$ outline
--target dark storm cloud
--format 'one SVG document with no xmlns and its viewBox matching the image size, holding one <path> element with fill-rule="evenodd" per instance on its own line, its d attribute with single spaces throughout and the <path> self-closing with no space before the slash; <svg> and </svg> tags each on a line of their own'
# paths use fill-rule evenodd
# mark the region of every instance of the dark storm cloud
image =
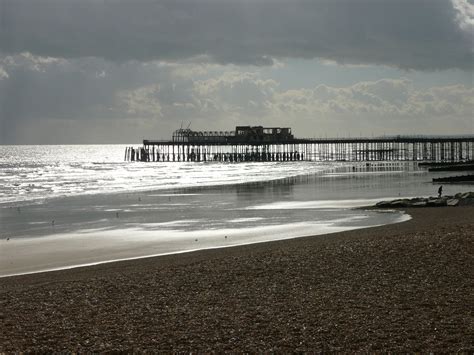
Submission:
<svg viewBox="0 0 474 355">
<path fill-rule="evenodd" d="M 166 72 L 157 69 L 155 65 L 148 65 L 135 62 L 116 64 L 96 58 L 87 58 L 64 60 L 57 60 L 49 58 L 40 58 L 25 54 L 0 60 L 0 69 L 6 74 L 0 77 L 0 144 L 16 142 L 17 137 L 21 135 L 20 128 L 33 124 L 39 124 L 46 119 L 64 121 L 72 120 L 89 124 L 99 120 L 106 120 L 110 124 L 127 116 L 117 99 L 116 94 L 122 90 L 133 90 L 144 85 L 149 85 L 157 81 L 170 81 Z M 114 134 L 112 129 L 110 136 Z"/>
<path fill-rule="evenodd" d="M 16 65 L 6 66 L 9 77 L 0 81 L 0 117 L 14 117 L 18 119 L 31 119 L 32 117 L 73 118 L 81 117 L 85 119 L 97 117 L 97 109 L 101 110 L 103 115 L 107 116 L 107 110 L 114 105 L 114 95 L 117 90 L 137 87 L 159 79 L 155 71 L 149 70 L 145 67 L 130 63 L 119 65 L 108 64 L 102 60 L 88 58 L 80 60 L 64 61 L 53 61 L 49 63 L 37 63 L 38 59 L 30 56 L 26 59 L 20 56 L 13 59 Z"/>
<path fill-rule="evenodd" d="M 70 58 L 81 57 L 100 57 L 116 62 L 132 60 L 148 61 L 155 60 L 173 61 L 199 58 L 203 60 L 225 63 L 263 65 L 271 64 L 274 58 L 321 58 L 349 64 L 378 64 L 417 70 L 433 70 L 453 68 L 472 70 L 472 4 L 466 0 L 324 0 L 317 1 L 301 0 L 282 1 L 258 0 L 205 0 L 201 1 L 179 0 L 168 1 L 132 0 L 0 0 L 0 52 L 12 54 L 26 51 L 41 56 Z"/>
</svg>

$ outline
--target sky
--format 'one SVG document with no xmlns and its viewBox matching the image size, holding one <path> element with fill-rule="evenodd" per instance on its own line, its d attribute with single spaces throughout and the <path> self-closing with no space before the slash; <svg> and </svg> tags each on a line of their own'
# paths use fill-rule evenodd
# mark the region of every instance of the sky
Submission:
<svg viewBox="0 0 474 355">
<path fill-rule="evenodd" d="M 136 143 L 144 139 L 168 139 L 174 130 L 184 126 L 196 130 L 233 130 L 236 125 L 255 125 L 292 127 L 294 135 L 301 138 L 394 135 L 433 135 L 474 134 L 474 0 L 0 0 L 0 144 Z"/>
</svg>

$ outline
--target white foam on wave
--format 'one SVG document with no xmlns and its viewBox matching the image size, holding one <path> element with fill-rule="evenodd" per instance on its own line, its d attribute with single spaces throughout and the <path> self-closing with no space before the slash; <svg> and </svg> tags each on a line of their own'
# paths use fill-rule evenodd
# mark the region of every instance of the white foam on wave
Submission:
<svg viewBox="0 0 474 355">
<path fill-rule="evenodd" d="M 202 223 L 203 220 L 195 219 L 189 219 L 187 220 L 179 220 L 166 222 L 146 223 L 140 223 L 140 225 L 144 228 L 151 228 L 160 227 L 175 226 L 173 227 L 182 226 L 188 226 L 195 223 Z"/>
<path fill-rule="evenodd" d="M 249 218 L 239 218 L 228 220 L 228 222 L 235 223 L 241 223 L 250 222 L 259 221 L 265 219 L 262 217 L 253 217 Z"/>
<path fill-rule="evenodd" d="M 247 207 L 244 209 L 251 210 L 267 210 L 290 209 L 331 209 L 352 208 L 370 206 L 375 204 L 382 200 L 379 198 L 375 199 L 361 199 L 339 200 L 323 200 L 301 201 L 279 201 L 266 204 L 256 205 Z M 401 198 L 403 197 L 387 197 L 388 200 Z"/>
</svg>

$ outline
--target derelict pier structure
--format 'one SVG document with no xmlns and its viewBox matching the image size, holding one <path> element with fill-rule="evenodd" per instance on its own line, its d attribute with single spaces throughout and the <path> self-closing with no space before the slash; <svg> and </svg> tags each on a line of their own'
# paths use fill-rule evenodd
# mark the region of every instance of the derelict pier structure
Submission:
<svg viewBox="0 0 474 355">
<path fill-rule="evenodd" d="M 127 147 L 125 153 L 125 161 L 160 162 L 196 162 L 217 161 L 221 162 L 278 161 L 410 161 L 455 162 L 474 160 L 474 135 L 462 136 L 416 136 L 400 136 L 365 138 L 351 138 L 313 139 L 295 138 L 291 132 L 291 128 L 252 126 L 237 126 L 235 131 L 194 131 L 188 128 L 175 130 L 171 140 L 144 140 L 141 148 Z"/>
</svg>

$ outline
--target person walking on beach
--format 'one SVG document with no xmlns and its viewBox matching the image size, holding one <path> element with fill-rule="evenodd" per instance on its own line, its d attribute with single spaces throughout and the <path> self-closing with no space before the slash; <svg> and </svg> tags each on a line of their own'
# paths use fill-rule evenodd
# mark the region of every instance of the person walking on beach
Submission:
<svg viewBox="0 0 474 355">
<path fill-rule="evenodd" d="M 443 188 L 442 185 L 441 185 L 438 190 L 438 197 L 440 198 L 441 197 Z"/>
</svg>

